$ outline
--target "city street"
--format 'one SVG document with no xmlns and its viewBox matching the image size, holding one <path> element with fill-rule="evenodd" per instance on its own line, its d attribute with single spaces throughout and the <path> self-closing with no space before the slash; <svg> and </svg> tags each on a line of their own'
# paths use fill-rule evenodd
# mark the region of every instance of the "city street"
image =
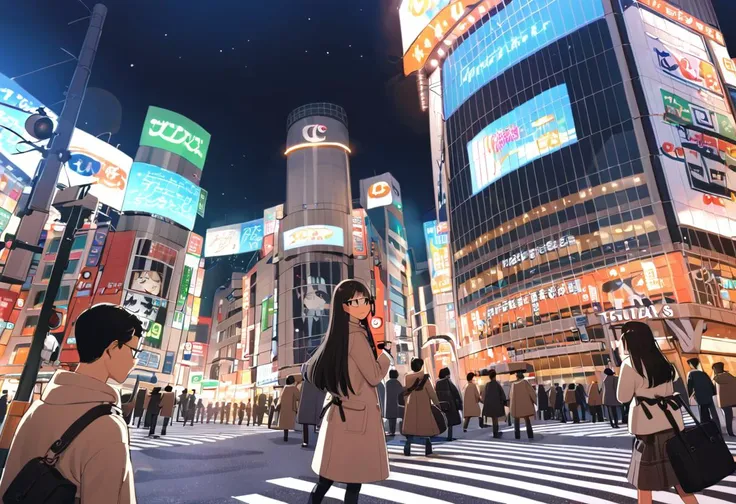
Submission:
<svg viewBox="0 0 736 504">
<path fill-rule="evenodd" d="M 458 432 L 459 441 L 448 443 L 437 440 L 433 457 L 424 457 L 423 446 L 415 445 L 412 457 L 403 456 L 403 438 L 398 437 L 389 443 L 391 474 L 389 480 L 378 484 L 362 485 L 361 504 L 394 503 L 419 504 L 493 502 L 510 504 L 561 503 L 578 502 L 588 504 L 624 503 L 635 502 L 636 492 L 626 481 L 632 439 L 625 428 L 611 429 L 608 424 L 561 424 L 553 421 L 535 424 L 535 439 L 530 443 L 523 433 L 520 441 L 513 440 L 513 429 L 506 428 L 502 440 L 492 440 L 488 429 L 481 430 L 474 424 L 466 434 Z M 309 449 L 301 449 L 301 433 L 291 433 L 288 443 L 284 444 L 281 433 L 261 427 L 208 425 L 183 428 L 178 423 L 165 439 L 143 441 L 143 429 L 130 429 L 138 501 L 147 504 L 206 504 L 242 502 L 252 504 L 304 503 L 317 478 L 310 468 L 313 451 L 314 435 Z M 736 502 L 736 476 L 732 476 L 698 496 L 700 504 Z M 654 492 L 654 502 L 681 503 L 674 492 Z M 331 503 L 343 499 L 343 487 L 335 487 L 327 494 Z M 727 442 L 736 456 L 736 439 Z"/>
</svg>

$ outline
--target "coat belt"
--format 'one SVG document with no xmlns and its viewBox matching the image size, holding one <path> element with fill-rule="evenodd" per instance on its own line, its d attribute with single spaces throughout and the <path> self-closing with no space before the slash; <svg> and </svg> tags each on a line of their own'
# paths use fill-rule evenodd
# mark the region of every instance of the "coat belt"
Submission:
<svg viewBox="0 0 736 504">
<path fill-rule="evenodd" d="M 338 407 L 340 416 L 342 422 L 346 422 L 346 418 L 343 406 L 343 401 L 339 397 L 333 396 L 331 400 L 322 410 L 319 419 L 321 420 L 325 415 L 330 407 L 334 405 Z"/>
<path fill-rule="evenodd" d="M 669 407 L 675 410 L 679 410 L 680 404 L 675 396 L 671 396 L 650 398 L 637 396 L 635 399 L 637 405 L 641 405 L 643 412 L 649 421 L 653 418 L 652 414 L 647 406 L 658 406 L 662 411 L 666 411 Z"/>
</svg>

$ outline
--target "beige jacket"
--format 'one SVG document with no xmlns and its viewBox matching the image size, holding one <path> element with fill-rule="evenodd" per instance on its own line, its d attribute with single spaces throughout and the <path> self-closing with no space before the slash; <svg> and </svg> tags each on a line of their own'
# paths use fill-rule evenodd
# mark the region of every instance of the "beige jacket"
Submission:
<svg viewBox="0 0 736 504">
<path fill-rule="evenodd" d="M 300 396 L 298 387 L 295 385 L 288 385 L 283 388 L 279 404 L 279 411 L 278 424 L 275 429 L 282 430 L 293 430 L 295 427 L 295 422 L 297 411 L 297 404 Z"/>
<path fill-rule="evenodd" d="M 171 418 L 174 413 L 174 409 L 176 400 L 174 392 L 162 392 L 161 407 L 160 416 L 163 418 Z"/>
<path fill-rule="evenodd" d="M 520 418 L 533 417 L 536 412 L 535 405 L 536 407 L 537 396 L 533 386 L 525 379 L 516 380 L 511 386 L 509 399 L 510 405 L 510 414 L 515 418 Z"/>
<path fill-rule="evenodd" d="M 727 372 L 723 372 L 715 376 L 714 380 L 716 387 L 717 395 L 716 400 L 717 406 L 723 408 L 736 406 L 736 377 Z"/>
<path fill-rule="evenodd" d="M 658 405 L 646 406 L 652 416 L 651 420 L 647 418 L 641 404 L 637 404 L 635 397 L 643 397 L 650 398 L 670 396 L 674 394 L 674 386 L 672 381 L 650 388 L 646 377 L 639 374 L 633 366 L 629 357 L 626 357 L 621 365 L 616 396 L 619 402 L 624 403 L 631 401 L 628 423 L 630 433 L 637 435 L 647 435 L 673 429 L 664 413 Z M 681 408 L 676 410 L 669 409 L 681 431 L 684 427 Z"/>
<path fill-rule="evenodd" d="M 24 465 L 31 459 L 45 455 L 49 448 L 71 424 L 92 408 L 103 403 L 112 403 L 120 406 L 119 393 L 107 384 L 86 376 L 71 372 L 58 370 L 53 376 L 40 400 L 34 402 L 23 417 L 11 445 L 5 469 L 0 482 L 0 495 L 4 495 L 9 485 Z M 77 496 L 82 504 L 136 504 L 133 471 L 130 459 L 128 429 L 123 418 L 119 416 L 104 416 L 94 421 L 75 439 L 61 456 L 56 467 L 64 477 L 77 486 Z"/>
<path fill-rule="evenodd" d="M 389 475 L 388 455 L 382 417 L 376 388 L 386 375 L 390 366 L 390 358 L 384 352 L 376 359 L 367 340 L 368 336 L 365 329 L 360 325 L 351 321 L 350 326 L 348 356 L 348 370 L 350 381 L 354 394 L 342 397 L 345 422 L 342 421 L 338 407 L 332 404 L 323 419 L 312 464 L 312 470 L 319 475 L 338 482 L 347 483 L 368 483 L 386 480 Z"/>
<path fill-rule="evenodd" d="M 402 426 L 402 434 L 424 437 L 431 437 L 441 434 L 431 409 L 432 404 L 438 405 L 439 401 L 432 383 L 431 379 L 427 379 L 424 386 L 421 390 L 415 390 L 405 397 L 405 403 L 404 416 Z M 407 374 L 405 378 L 405 390 L 413 386 L 417 380 L 421 381 L 424 377 L 425 373 L 421 371 L 416 373 Z"/>
<path fill-rule="evenodd" d="M 475 417 L 481 417 L 481 410 L 480 403 L 481 399 L 480 392 L 476 384 L 472 382 L 467 384 L 464 392 L 463 411 L 464 418 Z"/>
</svg>

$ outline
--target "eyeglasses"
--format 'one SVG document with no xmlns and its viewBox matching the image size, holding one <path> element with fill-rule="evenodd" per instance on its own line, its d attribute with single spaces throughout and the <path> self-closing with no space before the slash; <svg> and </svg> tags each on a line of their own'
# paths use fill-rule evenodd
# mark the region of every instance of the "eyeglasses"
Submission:
<svg viewBox="0 0 736 504">
<path fill-rule="evenodd" d="M 361 306 L 365 306 L 371 303 L 372 302 L 372 298 L 359 298 L 355 299 L 351 299 L 343 303 L 347 306 L 351 306 L 356 307 Z"/>
<path fill-rule="evenodd" d="M 136 348 L 124 343 L 123 346 L 125 346 L 131 349 L 132 350 L 132 354 L 134 358 L 137 357 L 140 352 L 142 352 L 142 349 L 140 349 Z"/>
</svg>

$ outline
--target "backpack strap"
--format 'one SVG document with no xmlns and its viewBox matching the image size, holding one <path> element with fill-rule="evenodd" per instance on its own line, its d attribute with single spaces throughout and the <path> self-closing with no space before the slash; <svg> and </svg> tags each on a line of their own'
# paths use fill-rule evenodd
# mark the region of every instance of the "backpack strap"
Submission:
<svg viewBox="0 0 736 504">
<path fill-rule="evenodd" d="M 110 403 L 105 403 L 94 407 L 89 410 L 72 424 L 62 435 L 59 439 L 52 444 L 45 456 L 44 460 L 47 465 L 55 466 L 61 455 L 79 434 L 93 422 L 103 416 L 114 414 L 119 415 L 120 411 L 116 406 Z"/>
</svg>

